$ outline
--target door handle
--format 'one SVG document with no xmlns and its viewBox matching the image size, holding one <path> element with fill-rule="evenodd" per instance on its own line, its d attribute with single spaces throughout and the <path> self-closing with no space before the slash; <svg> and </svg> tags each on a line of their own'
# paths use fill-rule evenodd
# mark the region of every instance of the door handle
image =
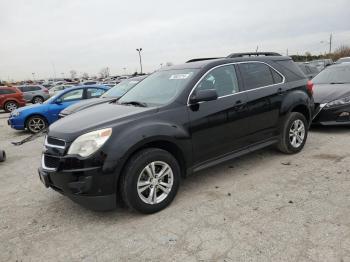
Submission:
<svg viewBox="0 0 350 262">
<path fill-rule="evenodd" d="M 236 101 L 236 102 L 233 107 L 234 110 L 236 111 L 240 110 L 244 108 L 246 104 L 247 103 L 240 100 Z"/>
</svg>

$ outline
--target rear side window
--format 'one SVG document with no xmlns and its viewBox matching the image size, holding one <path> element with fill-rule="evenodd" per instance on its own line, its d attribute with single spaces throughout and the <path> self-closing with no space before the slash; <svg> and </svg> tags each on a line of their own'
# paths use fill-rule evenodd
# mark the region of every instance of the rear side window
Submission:
<svg viewBox="0 0 350 262">
<path fill-rule="evenodd" d="M 98 88 L 88 88 L 87 91 L 86 97 L 87 99 L 92 98 L 97 98 L 101 96 L 105 91 L 105 90 Z"/>
<path fill-rule="evenodd" d="M 262 63 L 256 63 L 252 62 L 254 63 L 245 63 L 239 64 L 239 68 L 242 74 L 243 82 L 244 80 L 245 88 L 248 90 L 261 87 L 275 84 L 275 83 L 270 67 Z"/>
<path fill-rule="evenodd" d="M 17 92 L 11 89 L 0 89 L 0 94 L 5 95 L 10 94 L 14 94 Z"/>
<path fill-rule="evenodd" d="M 228 65 L 226 66 L 222 66 L 212 70 L 205 77 L 198 85 L 196 89 L 196 90 L 200 90 L 215 89 L 217 92 L 219 97 L 236 93 L 239 91 L 239 88 L 236 74 L 235 69 L 233 65 Z"/>
<path fill-rule="evenodd" d="M 38 86 L 32 86 L 30 87 L 31 91 L 38 91 L 42 89 Z"/>
</svg>

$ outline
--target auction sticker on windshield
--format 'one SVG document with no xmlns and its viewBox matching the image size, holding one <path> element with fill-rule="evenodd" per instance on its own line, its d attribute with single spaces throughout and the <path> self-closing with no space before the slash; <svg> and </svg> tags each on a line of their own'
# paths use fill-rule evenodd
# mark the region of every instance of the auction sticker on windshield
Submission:
<svg viewBox="0 0 350 262">
<path fill-rule="evenodd" d="M 174 74 L 176 75 L 171 75 L 169 79 L 174 80 L 188 79 L 187 78 L 192 74 Z"/>
</svg>

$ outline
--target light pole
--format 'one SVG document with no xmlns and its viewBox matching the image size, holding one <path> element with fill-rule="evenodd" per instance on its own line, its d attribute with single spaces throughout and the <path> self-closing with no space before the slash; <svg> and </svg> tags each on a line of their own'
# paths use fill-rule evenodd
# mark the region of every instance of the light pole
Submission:
<svg viewBox="0 0 350 262">
<path fill-rule="evenodd" d="M 333 37 L 331 32 L 330 36 L 329 41 L 322 41 L 319 43 L 326 44 L 328 45 L 329 43 L 329 55 L 331 53 L 332 49 L 332 43 Z"/>
<path fill-rule="evenodd" d="M 32 75 L 33 77 L 33 81 L 35 81 L 35 73 L 33 71 Z"/>
<path fill-rule="evenodd" d="M 141 54 L 142 48 L 137 48 L 136 50 L 139 54 L 140 65 L 141 71 L 141 75 L 142 73 L 142 63 Z"/>
<path fill-rule="evenodd" d="M 123 67 L 124 73 L 125 76 L 126 74 L 126 67 Z"/>
</svg>

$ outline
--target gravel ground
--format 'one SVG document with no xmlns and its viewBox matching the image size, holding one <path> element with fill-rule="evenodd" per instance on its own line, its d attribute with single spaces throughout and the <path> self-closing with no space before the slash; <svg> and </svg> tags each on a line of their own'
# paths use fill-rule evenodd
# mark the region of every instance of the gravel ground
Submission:
<svg viewBox="0 0 350 262">
<path fill-rule="evenodd" d="M 25 132 L 12 131 L 6 124 L 7 114 L 0 112 L 0 147 L 7 151 L 8 160 L 0 165 L 0 261 L 271 261 L 350 261 L 350 128 L 318 128 L 311 131 L 305 149 L 297 155 L 284 155 L 268 148 L 196 174 L 183 181 L 175 201 L 164 211 L 151 215 L 142 215 L 121 209 L 110 212 L 92 212 L 79 206 L 52 190 L 45 189 L 39 180 L 36 170 L 39 165 L 43 141 L 42 137 L 18 147 L 11 145 L 10 141 L 17 141 L 27 136 Z"/>
</svg>

